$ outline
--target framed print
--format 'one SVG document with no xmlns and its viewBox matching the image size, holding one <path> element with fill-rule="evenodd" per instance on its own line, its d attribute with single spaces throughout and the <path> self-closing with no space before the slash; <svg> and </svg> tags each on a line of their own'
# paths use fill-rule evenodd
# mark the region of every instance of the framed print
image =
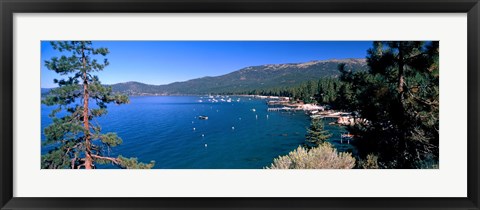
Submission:
<svg viewBox="0 0 480 210">
<path fill-rule="evenodd" d="M 65 209 L 74 208 L 97 209 L 208 209 L 212 208 L 229 209 L 364 209 L 377 208 L 408 209 L 478 209 L 478 49 L 478 1 L 339 1 L 334 2 L 322 1 L 170 1 L 35 1 L 1 1 L 2 21 L 1 45 L 2 55 L 1 112 L 2 126 L 0 175 L 1 209 Z"/>
</svg>

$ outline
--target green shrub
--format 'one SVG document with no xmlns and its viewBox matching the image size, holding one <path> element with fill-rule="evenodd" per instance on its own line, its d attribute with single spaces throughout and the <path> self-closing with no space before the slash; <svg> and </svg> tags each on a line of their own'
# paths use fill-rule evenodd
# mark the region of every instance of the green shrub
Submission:
<svg viewBox="0 0 480 210">
<path fill-rule="evenodd" d="M 378 156 L 377 156 L 373 154 L 368 154 L 366 158 L 366 160 L 362 161 L 361 162 L 362 167 L 365 169 L 379 169 L 378 160 Z"/>
<path fill-rule="evenodd" d="M 317 147 L 309 150 L 300 146 L 295 150 L 284 156 L 280 156 L 274 160 L 270 167 L 267 167 L 267 169 L 352 169 L 355 165 L 355 158 L 351 157 L 351 153 L 346 153 L 342 152 L 338 153 L 336 149 L 332 147 L 332 145 L 328 143 L 323 143 Z"/>
</svg>

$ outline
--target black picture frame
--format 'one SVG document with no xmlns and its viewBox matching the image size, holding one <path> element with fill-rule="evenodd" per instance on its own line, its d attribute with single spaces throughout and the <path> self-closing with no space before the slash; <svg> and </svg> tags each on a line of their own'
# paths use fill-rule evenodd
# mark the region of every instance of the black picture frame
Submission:
<svg viewBox="0 0 480 210">
<path fill-rule="evenodd" d="M 1 130 L 0 159 L 0 209 L 160 209 L 347 209 L 479 209 L 479 128 L 478 124 L 479 116 L 479 51 L 479 20 L 480 6 L 478 0 L 338 0 L 234 0 L 227 1 L 217 0 L 143 0 L 139 1 L 131 0 L 75 0 L 71 1 L 63 0 L 0 0 L 1 20 L 0 46 L 1 50 L 0 62 L 1 66 L 0 105 Z M 87 195 L 83 198 L 37 198 L 13 197 L 13 132 L 13 111 L 15 107 L 13 99 L 13 15 L 16 13 L 158 13 L 200 13 L 205 12 L 220 13 L 278 13 L 282 12 L 293 13 L 467 13 L 468 23 L 468 167 L 468 196 L 464 198 L 374 198 L 247 198 L 91 198 Z"/>
</svg>

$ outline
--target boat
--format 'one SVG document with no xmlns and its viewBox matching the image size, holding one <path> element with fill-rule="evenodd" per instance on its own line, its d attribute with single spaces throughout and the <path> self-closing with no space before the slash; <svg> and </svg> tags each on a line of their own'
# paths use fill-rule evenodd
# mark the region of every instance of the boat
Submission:
<svg viewBox="0 0 480 210">
<path fill-rule="evenodd" d="M 347 134 L 341 134 L 341 138 L 344 138 L 351 139 L 355 136 L 349 133 Z"/>
<path fill-rule="evenodd" d="M 201 115 L 197 118 L 203 120 L 208 120 L 208 116 Z"/>
</svg>

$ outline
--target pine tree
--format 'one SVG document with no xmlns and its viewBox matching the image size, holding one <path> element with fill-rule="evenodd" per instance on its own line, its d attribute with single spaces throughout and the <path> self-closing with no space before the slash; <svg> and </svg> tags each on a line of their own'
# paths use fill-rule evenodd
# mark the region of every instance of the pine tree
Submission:
<svg viewBox="0 0 480 210">
<path fill-rule="evenodd" d="M 317 147 L 327 141 L 331 136 L 328 131 L 324 129 L 323 121 L 320 119 L 312 119 L 311 124 L 307 131 L 306 137 L 307 147 L 313 147 L 311 146 Z"/>
<path fill-rule="evenodd" d="M 342 72 L 341 80 L 352 87 L 352 97 L 348 105 L 351 111 L 358 111 L 361 117 L 368 120 L 368 125 L 356 125 L 349 130 L 360 138 L 356 142 L 359 154 L 365 156 L 371 153 L 378 154 L 378 162 L 380 166 L 387 168 L 422 168 L 437 165 L 438 161 L 438 143 L 439 135 L 438 131 L 439 89 L 438 58 L 439 48 L 438 42 L 411 42 L 400 41 L 396 42 L 375 42 L 372 48 L 368 50 L 367 62 L 370 69 L 368 72 L 357 72 L 353 74 L 346 72 Z"/>
<path fill-rule="evenodd" d="M 44 132 L 46 137 L 44 144 L 54 148 L 42 157 L 42 168 L 66 168 L 77 169 L 81 168 L 90 169 L 96 168 L 96 164 L 113 164 L 121 168 L 150 168 L 154 167 L 154 161 L 147 164 L 138 162 L 137 158 L 126 158 L 122 156 L 114 157 L 107 156 L 112 148 L 121 144 L 123 140 L 114 133 L 101 133 L 101 127 L 95 123 L 94 118 L 107 114 L 107 104 L 122 104 L 130 102 L 126 95 L 117 95 L 112 93 L 111 88 L 101 84 L 98 77 L 92 74 L 103 70 L 109 63 L 107 59 L 97 60 L 106 56 L 109 52 L 107 48 L 94 48 L 91 41 L 64 41 L 60 42 L 51 42 L 52 48 L 64 54 L 60 57 L 55 57 L 45 61 L 45 66 L 49 69 L 68 79 L 54 79 L 54 83 L 58 84 L 57 88 L 52 89 L 48 95 L 43 98 L 42 103 L 51 106 L 57 106 L 50 115 L 53 120 L 52 124 L 45 128 Z M 93 107 L 88 103 L 94 103 Z"/>
</svg>

